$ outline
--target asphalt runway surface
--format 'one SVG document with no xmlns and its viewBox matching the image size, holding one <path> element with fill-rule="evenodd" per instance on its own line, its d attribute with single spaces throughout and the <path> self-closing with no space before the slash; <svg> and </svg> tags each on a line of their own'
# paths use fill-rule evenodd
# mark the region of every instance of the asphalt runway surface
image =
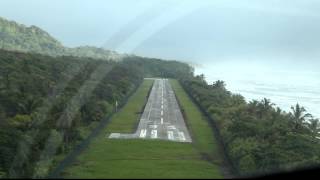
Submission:
<svg viewBox="0 0 320 180">
<path fill-rule="evenodd" d="M 134 134 L 129 134 L 111 133 L 109 138 L 121 138 L 128 139 L 132 138 L 155 139 L 159 139 L 172 141 L 183 142 L 192 142 L 189 132 L 187 128 L 182 114 L 173 90 L 168 80 L 166 79 L 155 79 L 155 81 L 150 94 L 146 105 L 143 113 L 141 116 L 137 130 Z"/>
</svg>

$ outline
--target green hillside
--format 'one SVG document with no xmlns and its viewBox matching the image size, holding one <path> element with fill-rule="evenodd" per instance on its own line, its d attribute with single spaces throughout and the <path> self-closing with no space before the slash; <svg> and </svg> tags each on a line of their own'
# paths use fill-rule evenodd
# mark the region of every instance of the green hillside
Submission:
<svg viewBox="0 0 320 180">
<path fill-rule="evenodd" d="M 63 46 L 63 44 L 50 35 L 50 34 L 36 26 L 32 26 L 28 27 L 22 24 L 13 21 L 9 21 L 5 19 L 0 17 L 0 49 L 3 49 L 12 51 L 29 52 L 43 54 L 53 56 L 65 56 L 88 57 L 98 59 L 103 59 L 107 60 L 111 59 L 113 60 L 117 60 L 124 56 L 117 53 L 113 51 L 106 50 L 106 49 L 89 46 L 82 46 L 74 48 L 70 48 Z"/>
<path fill-rule="evenodd" d="M 50 55 L 54 55 L 63 54 L 65 50 L 62 44 L 58 41 L 52 37 L 46 32 L 36 26 L 32 26 L 28 27 L 24 25 L 11 21 L 6 20 L 0 17 L 0 48 L 8 50 L 14 50 L 26 52 L 33 52 L 42 53 Z"/>
</svg>

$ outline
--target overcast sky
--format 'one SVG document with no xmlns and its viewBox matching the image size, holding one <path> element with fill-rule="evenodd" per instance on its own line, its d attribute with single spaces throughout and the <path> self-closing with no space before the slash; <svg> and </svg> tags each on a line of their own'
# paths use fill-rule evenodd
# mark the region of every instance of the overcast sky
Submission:
<svg viewBox="0 0 320 180">
<path fill-rule="evenodd" d="M 65 0 L 64 0 L 0 0 L 0 16 L 28 25 L 36 25 L 47 31 L 53 36 L 67 46 L 92 45 L 123 52 L 155 57 L 201 62 L 232 60 L 287 61 L 300 62 L 298 61 L 318 62 L 320 55 L 320 0 L 314 0 Z"/>
</svg>

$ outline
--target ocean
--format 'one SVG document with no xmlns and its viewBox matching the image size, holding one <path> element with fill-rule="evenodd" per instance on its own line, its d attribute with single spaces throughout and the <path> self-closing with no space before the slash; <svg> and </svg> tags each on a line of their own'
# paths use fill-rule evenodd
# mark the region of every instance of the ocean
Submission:
<svg viewBox="0 0 320 180">
<path fill-rule="evenodd" d="M 266 64 L 247 62 L 221 62 L 219 63 L 207 63 L 195 68 L 195 74 L 204 74 L 208 83 L 211 83 L 217 80 L 221 80 L 225 81 L 227 89 L 233 93 L 240 94 L 245 97 L 246 101 L 250 101 L 254 99 L 259 100 L 265 98 L 269 99 L 284 111 L 289 112 L 291 107 L 298 103 L 304 107 L 310 113 L 316 118 L 320 118 L 320 72 L 313 71 L 307 68 L 287 66 L 277 66 L 275 69 L 271 64 Z"/>
</svg>

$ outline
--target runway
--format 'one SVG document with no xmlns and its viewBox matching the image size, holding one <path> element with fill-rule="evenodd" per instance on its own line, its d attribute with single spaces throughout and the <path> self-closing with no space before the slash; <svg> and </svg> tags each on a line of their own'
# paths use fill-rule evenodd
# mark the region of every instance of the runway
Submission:
<svg viewBox="0 0 320 180">
<path fill-rule="evenodd" d="M 166 79 L 155 79 L 152 89 L 143 113 L 140 119 L 138 127 L 134 134 L 129 134 L 111 133 L 109 138 L 125 138 L 127 139 L 132 138 L 155 139 L 159 139 L 172 141 L 183 142 L 192 142 L 192 140 L 189 133 L 179 106 L 176 99 L 174 92 L 168 80 Z"/>
</svg>

